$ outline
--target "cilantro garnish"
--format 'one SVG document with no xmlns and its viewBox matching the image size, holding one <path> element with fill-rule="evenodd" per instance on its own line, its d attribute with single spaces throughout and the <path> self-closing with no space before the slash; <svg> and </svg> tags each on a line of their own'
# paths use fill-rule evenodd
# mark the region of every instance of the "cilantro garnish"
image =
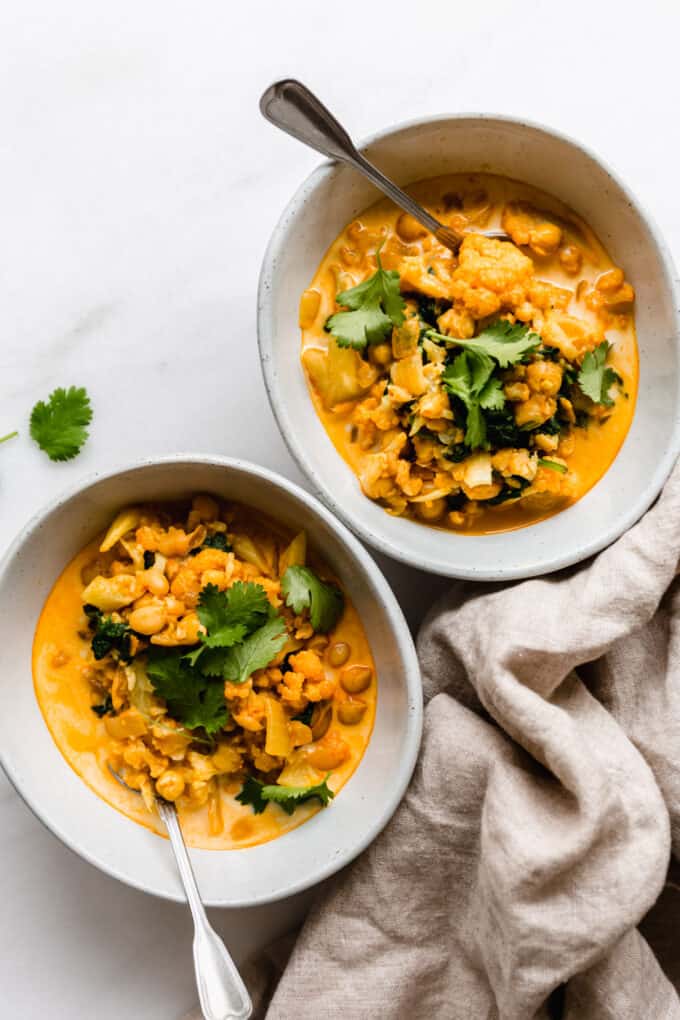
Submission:
<svg viewBox="0 0 680 1020">
<path fill-rule="evenodd" d="M 476 337 L 466 340 L 455 338 L 430 330 L 426 333 L 430 339 L 470 350 L 493 358 L 502 369 L 520 361 L 525 355 L 536 348 L 541 342 L 539 335 L 531 331 L 530 328 L 520 323 L 513 324 L 501 319 L 490 324 Z"/>
<path fill-rule="evenodd" d="M 442 376 L 442 381 L 450 393 L 460 399 L 465 406 L 467 413 L 465 443 L 471 450 L 486 446 L 487 432 L 483 410 L 500 410 L 506 404 L 501 381 L 492 375 L 494 368 L 493 361 L 488 354 L 474 350 L 467 350 L 458 355 L 451 365 L 447 366 Z"/>
<path fill-rule="evenodd" d="M 292 814 L 297 806 L 312 798 L 318 798 L 325 808 L 335 795 L 326 783 L 331 773 L 328 773 L 322 783 L 308 787 L 287 786 L 274 784 L 270 785 L 263 784 L 251 776 L 247 776 L 241 791 L 235 799 L 245 806 L 250 805 L 256 814 L 262 813 L 269 802 L 276 802 L 288 815 Z"/>
<path fill-rule="evenodd" d="M 583 393 L 596 403 L 609 407 L 613 406 L 614 402 L 609 396 L 610 389 L 613 384 L 620 381 L 618 374 L 610 367 L 606 366 L 607 357 L 612 348 L 611 344 L 605 340 L 592 351 L 587 353 L 584 358 L 578 376 L 578 384 Z"/>
<path fill-rule="evenodd" d="M 538 465 L 549 469 L 561 474 L 566 474 L 568 469 L 566 465 L 546 458 L 538 458 Z"/>
<path fill-rule="evenodd" d="M 209 734 L 214 734 L 222 728 L 228 719 L 228 710 L 225 702 L 223 681 L 202 676 L 200 671 L 185 661 L 181 650 L 168 652 L 151 649 L 147 663 L 147 673 L 156 693 L 166 701 L 169 714 L 189 729 L 202 727 Z"/>
<path fill-rule="evenodd" d="M 214 585 L 210 584 L 201 590 L 196 613 L 207 632 L 202 638 L 203 645 L 209 648 L 229 647 L 244 639 L 248 633 L 265 623 L 269 617 L 272 607 L 262 586 L 254 583 L 238 581 L 225 592 L 221 591 Z"/>
<path fill-rule="evenodd" d="M 376 252 L 377 270 L 373 276 L 356 286 L 337 295 L 337 303 L 347 309 L 330 316 L 325 325 L 325 329 L 332 334 L 340 347 L 351 347 L 361 350 L 368 344 L 378 343 L 387 337 L 394 326 L 400 326 L 404 321 L 405 302 L 401 296 L 399 284 L 399 273 L 393 270 L 383 271 L 378 248 Z"/>
<path fill-rule="evenodd" d="M 33 408 L 30 418 L 30 435 L 44 452 L 54 461 L 67 461 L 77 455 L 89 434 L 87 428 L 92 419 L 92 411 L 90 401 L 85 389 L 72 386 L 67 390 L 60 388 L 54 390 L 47 402 L 39 401 Z"/>
<path fill-rule="evenodd" d="M 316 633 L 327 633 L 333 628 L 342 614 L 344 607 L 344 598 L 342 592 L 335 586 L 321 581 L 311 569 L 304 566 L 295 565 L 287 568 L 281 582 L 282 591 L 286 599 L 286 603 L 296 614 L 300 614 L 304 609 L 309 608 L 312 627 Z"/>
<path fill-rule="evenodd" d="M 218 665 L 221 677 L 234 683 L 243 683 L 257 670 L 267 667 L 288 641 L 284 618 L 275 615 L 270 621 L 261 627 L 239 644 L 218 653 L 208 663 L 205 669 L 214 669 Z"/>
</svg>

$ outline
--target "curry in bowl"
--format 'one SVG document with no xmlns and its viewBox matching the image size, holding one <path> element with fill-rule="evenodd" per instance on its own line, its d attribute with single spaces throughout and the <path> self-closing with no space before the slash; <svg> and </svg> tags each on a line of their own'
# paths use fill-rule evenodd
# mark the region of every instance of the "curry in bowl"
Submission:
<svg viewBox="0 0 680 1020">
<path fill-rule="evenodd" d="M 331 245 L 301 301 L 302 360 L 315 408 L 333 443 L 356 474 L 364 494 L 392 514 L 470 534 L 501 532 L 539 521 L 575 502 L 596 483 L 613 461 L 633 420 L 638 374 L 633 289 L 587 224 L 554 197 L 515 181 L 486 174 L 449 175 L 420 182 L 407 190 L 439 219 L 468 233 L 456 256 L 387 199 L 377 203 L 348 225 Z M 475 232 L 497 228 L 506 232 L 512 241 L 493 240 Z"/>
<path fill-rule="evenodd" d="M 162 833 L 153 809 L 156 796 L 175 802 L 187 843 L 196 847 L 226 849 L 263 843 L 299 825 L 332 800 L 358 765 L 371 735 L 376 707 L 376 677 L 369 644 L 355 608 L 321 561 L 308 557 L 305 533 L 288 534 L 278 523 L 246 507 L 198 494 L 192 501 L 129 507 L 119 512 L 106 533 L 81 551 L 65 569 L 47 599 L 35 635 L 33 661 L 36 696 L 53 738 L 67 761 L 98 795 L 136 821 Z M 115 770 L 132 790 L 120 785 L 110 771 Z"/>
</svg>

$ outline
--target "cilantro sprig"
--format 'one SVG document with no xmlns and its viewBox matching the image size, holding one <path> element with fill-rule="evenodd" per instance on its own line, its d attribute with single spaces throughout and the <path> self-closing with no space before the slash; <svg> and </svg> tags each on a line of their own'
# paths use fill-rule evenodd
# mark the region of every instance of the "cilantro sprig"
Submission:
<svg viewBox="0 0 680 1020">
<path fill-rule="evenodd" d="M 313 798 L 319 799 L 325 808 L 335 795 L 327 784 L 330 774 L 329 772 L 322 782 L 316 785 L 308 787 L 289 786 L 276 784 L 266 785 L 251 776 L 246 777 L 240 793 L 236 796 L 236 800 L 245 806 L 251 806 L 255 814 L 261 814 L 270 802 L 277 803 L 287 814 L 291 815 L 297 806 Z"/>
<path fill-rule="evenodd" d="M 30 418 L 30 435 L 44 452 L 54 461 L 66 461 L 72 459 L 79 453 L 89 434 L 87 427 L 92 419 L 92 410 L 88 394 L 84 388 L 72 386 L 67 390 L 61 387 L 54 390 L 47 401 L 39 401 L 33 408 Z"/>
<path fill-rule="evenodd" d="M 379 343 L 390 334 L 393 326 L 400 326 L 404 321 L 405 302 L 401 296 L 398 271 L 382 269 L 379 247 L 376 252 L 377 270 L 373 276 L 352 288 L 338 294 L 335 301 L 347 310 L 336 313 L 328 318 L 324 328 L 331 333 L 340 347 L 352 347 L 361 351 L 368 344 Z"/>
<path fill-rule="evenodd" d="M 285 570 L 281 583 L 281 588 L 286 600 L 286 604 L 298 615 L 306 609 L 310 610 L 310 621 L 315 633 L 328 633 L 336 624 L 344 609 L 344 598 L 342 592 L 335 586 L 322 581 L 317 576 L 309 567 L 294 565 Z"/>
<path fill-rule="evenodd" d="M 229 590 L 223 592 L 213 585 L 207 585 L 201 590 L 196 612 L 205 631 L 195 648 L 166 651 L 155 649 L 148 655 L 147 672 L 156 693 L 166 700 L 169 713 L 189 729 L 201 727 L 209 734 L 213 734 L 223 727 L 229 717 L 224 695 L 224 682 L 244 683 L 256 671 L 269 665 L 287 642 L 286 622 L 271 605 L 262 585 L 237 581 Z"/>
<path fill-rule="evenodd" d="M 228 720 L 228 711 L 224 697 L 223 682 L 205 677 L 178 652 L 168 653 L 152 648 L 147 659 L 147 673 L 156 693 L 166 701 L 169 714 L 180 722 L 188 729 L 203 728 L 210 736 L 219 731 Z"/>
<path fill-rule="evenodd" d="M 428 330 L 427 337 L 439 343 L 444 342 L 454 346 L 463 348 L 493 358 L 502 369 L 518 362 L 541 344 L 540 336 L 521 323 L 513 323 L 500 319 L 486 326 L 478 336 L 467 340 L 451 337 L 433 330 Z"/>
<path fill-rule="evenodd" d="M 610 367 L 605 364 L 612 348 L 611 344 L 605 340 L 592 351 L 587 353 L 584 358 L 577 379 L 578 384 L 582 392 L 593 401 L 606 407 L 612 407 L 614 402 L 608 394 L 613 384 L 621 382 L 619 375 Z"/>
<path fill-rule="evenodd" d="M 505 400 L 501 381 L 493 375 L 494 365 L 490 356 L 480 351 L 468 350 L 458 355 L 442 374 L 442 381 L 449 392 L 460 399 L 466 408 L 466 422 L 465 443 L 471 450 L 485 447 L 487 439 L 487 428 L 483 410 L 499 410 L 503 408 Z"/>
</svg>

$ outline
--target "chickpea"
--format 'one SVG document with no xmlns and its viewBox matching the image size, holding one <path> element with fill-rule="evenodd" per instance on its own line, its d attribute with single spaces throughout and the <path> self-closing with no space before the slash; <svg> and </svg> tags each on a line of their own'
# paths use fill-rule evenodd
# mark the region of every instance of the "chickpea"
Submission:
<svg viewBox="0 0 680 1020">
<path fill-rule="evenodd" d="M 178 770 L 168 769 L 156 780 L 155 784 L 158 795 L 163 799 L 169 801 L 176 801 L 183 794 L 185 787 L 185 782 Z"/>
<path fill-rule="evenodd" d="M 555 396 L 560 390 L 563 375 L 562 368 L 557 364 L 548 360 L 533 362 L 527 366 L 527 382 L 529 387 L 533 392 L 550 396 Z"/>
<path fill-rule="evenodd" d="M 432 500 L 427 500 L 416 505 L 418 515 L 423 520 L 427 522 L 432 522 L 441 518 L 446 510 L 446 502 L 444 498 L 439 498 Z"/>
<path fill-rule="evenodd" d="M 344 690 L 351 694 L 360 693 L 366 690 L 370 685 L 372 678 L 372 671 L 370 667 L 361 665 L 356 665 L 347 668 L 343 671 L 340 677 L 340 683 Z"/>
<path fill-rule="evenodd" d="M 623 271 L 619 268 L 613 268 L 602 273 L 598 278 L 595 284 L 596 289 L 602 292 L 613 292 L 619 289 L 624 282 L 624 276 Z"/>
<path fill-rule="evenodd" d="M 351 649 L 348 643 L 344 642 L 336 642 L 329 648 L 328 655 L 328 659 L 329 665 L 335 668 L 342 667 L 347 661 L 351 653 Z"/>
<path fill-rule="evenodd" d="M 161 597 L 167 594 L 169 590 L 169 583 L 163 572 L 158 568 L 154 567 L 143 572 L 142 577 L 147 589 L 155 596 Z"/>
<path fill-rule="evenodd" d="M 581 271 L 583 260 L 582 252 L 576 245 L 566 245 L 560 249 L 559 256 L 559 260 L 565 271 L 571 275 L 575 275 Z"/>
<path fill-rule="evenodd" d="M 408 243 L 413 242 L 427 235 L 427 231 L 414 217 L 407 213 L 402 213 L 399 217 L 396 223 L 396 232 L 402 240 Z"/>
<path fill-rule="evenodd" d="M 562 231 L 556 224 L 546 221 L 535 227 L 530 233 L 530 247 L 540 256 L 548 256 L 557 251 L 562 239 Z"/>
<path fill-rule="evenodd" d="M 375 364 L 379 366 L 386 366 L 390 364 L 392 360 L 392 349 L 390 343 L 381 343 L 369 346 L 369 359 Z"/>
<path fill-rule="evenodd" d="M 161 631 L 165 625 L 167 620 L 167 616 L 163 606 L 151 604 L 134 609 L 129 616 L 128 622 L 131 629 L 146 636 L 152 635 Z"/>
<path fill-rule="evenodd" d="M 199 494 L 192 499 L 192 510 L 197 516 L 199 521 L 204 522 L 212 522 L 218 519 L 219 509 L 216 499 L 206 494 Z"/>
<path fill-rule="evenodd" d="M 310 722 L 311 724 L 311 733 L 312 739 L 316 741 L 321 739 L 325 735 L 329 728 L 332 718 L 332 705 L 327 702 L 325 703 L 317 703 L 313 710 Z"/>
<path fill-rule="evenodd" d="M 338 718 L 341 723 L 345 725 L 357 725 L 363 718 L 367 709 L 366 703 L 360 699 L 355 699 L 351 698 L 338 706 Z"/>
<path fill-rule="evenodd" d="M 320 307 L 321 297 L 319 292 L 313 289 L 309 289 L 304 291 L 301 297 L 299 307 L 299 326 L 303 329 L 310 328 L 314 323 Z"/>
<path fill-rule="evenodd" d="M 349 745 L 335 732 L 331 732 L 326 739 L 310 749 L 306 756 L 306 760 L 314 767 L 323 771 L 332 770 L 346 760 L 350 752 Z"/>
</svg>

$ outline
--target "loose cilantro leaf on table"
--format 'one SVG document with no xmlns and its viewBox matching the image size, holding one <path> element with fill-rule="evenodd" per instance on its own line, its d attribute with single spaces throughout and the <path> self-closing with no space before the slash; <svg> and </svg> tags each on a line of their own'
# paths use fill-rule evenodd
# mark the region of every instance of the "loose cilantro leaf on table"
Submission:
<svg viewBox="0 0 680 1020">
<path fill-rule="evenodd" d="M 620 381 L 618 374 L 610 367 L 606 366 L 607 357 L 612 348 L 611 344 L 605 340 L 592 351 L 587 353 L 584 358 L 578 376 L 578 384 L 582 392 L 596 403 L 609 407 L 613 406 L 614 402 L 609 396 L 610 389 L 613 384 Z"/>
<path fill-rule="evenodd" d="M 339 347 L 351 347 L 361 350 L 368 344 L 378 343 L 387 337 L 394 326 L 400 326 L 404 321 L 404 311 L 405 303 L 400 293 L 399 274 L 393 270 L 383 270 L 378 249 L 376 253 L 377 271 L 373 276 L 356 286 L 337 295 L 337 303 L 347 309 L 330 316 L 324 328 L 333 335 Z"/>
<path fill-rule="evenodd" d="M 433 330 L 428 331 L 427 335 L 430 339 L 466 349 L 493 358 L 502 369 L 520 361 L 528 353 L 540 345 L 541 341 L 540 336 L 521 323 L 513 324 L 501 319 L 488 325 L 477 337 L 465 340 L 451 337 Z"/>
<path fill-rule="evenodd" d="M 326 783 L 331 773 L 328 773 L 322 783 L 309 787 L 302 787 L 279 785 L 275 784 L 269 785 L 262 784 L 252 776 L 247 777 L 240 793 L 236 798 L 242 804 L 252 806 L 254 813 L 259 814 L 263 812 L 269 802 L 276 802 L 288 815 L 292 814 L 297 806 L 312 798 L 318 798 L 325 808 L 335 795 Z"/>
<path fill-rule="evenodd" d="M 147 673 L 156 693 L 166 701 L 169 714 L 189 729 L 204 728 L 208 734 L 214 734 L 222 728 L 228 719 L 228 710 L 225 702 L 223 681 L 205 677 L 184 660 L 182 650 L 167 652 L 154 649 L 148 654 Z"/>
<path fill-rule="evenodd" d="M 310 620 L 315 633 L 327 633 L 333 628 L 342 614 L 344 607 L 344 598 L 341 591 L 333 585 L 321 581 L 309 567 L 295 565 L 288 567 L 283 576 L 281 586 L 287 604 L 298 615 L 307 607 L 310 611 Z"/>
<path fill-rule="evenodd" d="M 0 438 L 0 444 L 1 444 L 9 440 L 18 436 L 18 431 L 15 430 L 1 437 Z"/>
<path fill-rule="evenodd" d="M 61 388 L 55 389 L 47 401 L 39 401 L 33 408 L 30 418 L 30 434 L 43 451 L 54 461 L 68 461 L 78 454 L 89 434 L 87 428 L 92 419 L 92 411 L 90 401 L 85 389 L 72 386 L 68 390 Z"/>
<path fill-rule="evenodd" d="M 442 380 L 448 391 L 462 401 L 467 411 L 465 442 L 470 449 L 476 449 L 486 446 L 487 430 L 483 410 L 497 411 L 504 407 L 505 401 L 501 380 L 493 376 L 494 365 L 492 360 L 486 353 L 470 350 L 460 353 L 443 373 Z"/>
</svg>

